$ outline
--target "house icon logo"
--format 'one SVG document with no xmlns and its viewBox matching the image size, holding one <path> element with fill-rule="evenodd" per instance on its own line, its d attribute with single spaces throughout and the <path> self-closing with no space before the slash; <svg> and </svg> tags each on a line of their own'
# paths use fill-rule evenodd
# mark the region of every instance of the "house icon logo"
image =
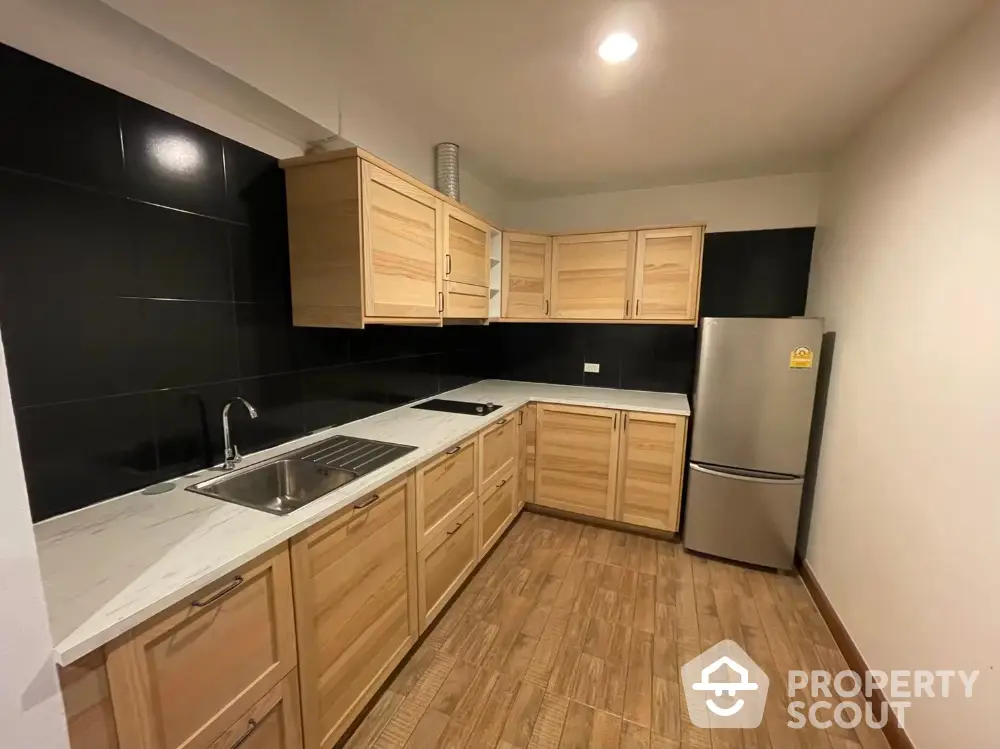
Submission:
<svg viewBox="0 0 1000 749">
<path fill-rule="evenodd" d="M 726 728 L 755 728 L 762 722 L 769 683 L 768 677 L 736 643 L 725 639 L 682 666 L 682 679 L 691 723 L 701 728 L 711 729 Z"/>
</svg>

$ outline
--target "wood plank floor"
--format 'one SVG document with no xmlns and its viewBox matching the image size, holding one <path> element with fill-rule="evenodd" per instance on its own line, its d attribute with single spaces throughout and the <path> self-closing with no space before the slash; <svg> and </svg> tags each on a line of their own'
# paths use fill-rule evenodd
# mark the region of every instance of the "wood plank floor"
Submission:
<svg viewBox="0 0 1000 749">
<path fill-rule="evenodd" d="M 846 670 L 846 664 L 799 578 L 762 572 L 686 554 L 680 545 L 525 512 L 418 647 L 347 742 L 344 749 L 492 749 L 814 749 L 887 749 L 882 733 L 871 729 L 793 730 L 787 727 L 786 673 L 790 669 Z M 702 730 L 689 723 L 680 678 L 680 666 L 725 637 L 735 641 L 767 672 L 771 682 L 764 722 L 757 730 Z"/>
</svg>

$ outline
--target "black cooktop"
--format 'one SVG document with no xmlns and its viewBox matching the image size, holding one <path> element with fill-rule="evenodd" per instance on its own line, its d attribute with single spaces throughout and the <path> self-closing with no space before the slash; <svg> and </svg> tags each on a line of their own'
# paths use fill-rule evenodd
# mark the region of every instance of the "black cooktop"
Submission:
<svg viewBox="0 0 1000 749">
<path fill-rule="evenodd" d="M 485 415 L 502 407 L 491 402 L 483 403 L 477 403 L 444 399 L 434 399 L 412 406 L 412 408 L 454 413 L 473 415 Z"/>
</svg>

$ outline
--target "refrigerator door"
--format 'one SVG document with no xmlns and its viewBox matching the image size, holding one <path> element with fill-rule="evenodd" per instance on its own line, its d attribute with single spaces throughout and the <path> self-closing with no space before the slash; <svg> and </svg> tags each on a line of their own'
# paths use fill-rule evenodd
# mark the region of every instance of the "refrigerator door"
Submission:
<svg viewBox="0 0 1000 749">
<path fill-rule="evenodd" d="M 747 471 L 733 472 L 691 463 L 688 478 L 688 499 L 683 531 L 684 548 L 724 558 L 772 568 L 791 569 L 793 563 L 803 483 L 801 478 L 778 478 Z"/>
<path fill-rule="evenodd" d="M 803 475 L 805 466 L 823 327 L 820 319 L 705 318 L 703 322 L 695 395 L 691 458 L 693 462 L 744 468 L 791 475 Z"/>
</svg>

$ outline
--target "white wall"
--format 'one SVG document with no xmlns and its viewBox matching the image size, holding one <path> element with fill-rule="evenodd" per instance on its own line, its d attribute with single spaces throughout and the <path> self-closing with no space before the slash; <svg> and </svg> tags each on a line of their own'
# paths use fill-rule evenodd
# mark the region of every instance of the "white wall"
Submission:
<svg viewBox="0 0 1000 749">
<path fill-rule="evenodd" d="M 823 178 L 821 174 L 793 174 L 714 182 L 511 202 L 506 207 L 506 222 L 509 227 L 528 231 L 551 232 L 581 231 L 704 222 L 712 232 L 815 226 Z"/>
<path fill-rule="evenodd" d="M 806 560 L 869 664 L 876 669 L 981 669 L 974 699 L 921 699 L 906 714 L 906 728 L 918 749 L 998 746 L 1000 691 L 994 667 L 1000 665 L 1000 483 L 996 469 L 1000 463 L 1000 5 L 996 4 L 913 80 L 852 143 L 838 164 L 823 202 L 813 261 L 807 313 L 823 316 L 837 336 Z"/>
<path fill-rule="evenodd" d="M 0 616 L 0 746 L 15 749 L 68 749 L 64 712 L 55 671 L 51 658 L 53 648 L 42 590 L 41 579 L 19 449 L 3 349 L 0 344 L 0 478 L 2 485 L 0 496 L 0 597 L 3 612 Z"/>
</svg>

